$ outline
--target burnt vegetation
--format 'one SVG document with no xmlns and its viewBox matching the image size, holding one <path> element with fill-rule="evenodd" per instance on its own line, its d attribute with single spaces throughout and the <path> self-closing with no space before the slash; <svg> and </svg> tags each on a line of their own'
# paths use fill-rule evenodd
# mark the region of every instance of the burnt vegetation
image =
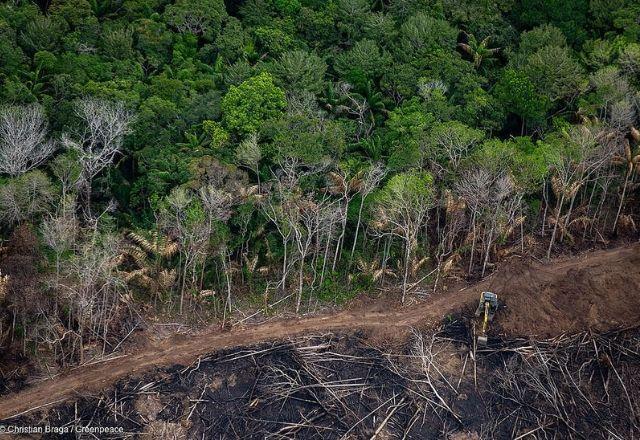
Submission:
<svg viewBox="0 0 640 440">
<path fill-rule="evenodd" d="M 147 373 L 143 377 L 121 381 L 112 389 L 96 397 L 82 397 L 75 403 L 52 409 L 45 415 L 23 416 L 22 421 L 43 421 L 55 425 L 75 425 L 124 426 L 126 434 L 114 437 L 123 439 L 140 432 L 160 439 L 215 438 L 424 438 L 472 439 L 489 438 L 632 438 L 639 433 L 637 414 L 640 392 L 637 376 L 640 365 L 640 338 L 636 329 L 602 334 L 583 333 L 539 341 L 491 339 L 487 348 L 473 350 L 467 323 L 453 320 L 439 331 L 424 333 L 415 331 L 403 349 L 396 351 L 371 346 L 358 335 L 346 336 L 329 334 L 230 350 L 202 358 L 186 368 L 178 366 Z"/>
<path fill-rule="evenodd" d="M 276 314 L 311 314 L 370 297 L 406 304 L 458 284 L 485 278 L 510 255 L 545 259 L 637 241 L 640 222 L 640 7 L 637 0 L 525 0 L 492 2 L 472 0 L 13 0 L 0 2 L 0 395 L 22 386 L 26 374 L 53 376 L 75 366 L 101 361 L 145 341 L 136 331 L 160 322 L 190 326 L 264 321 Z M 184 383 L 180 402 L 160 402 L 164 410 L 154 415 L 157 429 L 192 430 L 200 435 L 351 436 L 444 436 L 468 427 L 479 432 L 459 394 L 502 413 L 482 419 L 499 435 L 565 437 L 592 431 L 622 437 L 635 435 L 634 396 L 630 339 L 569 339 L 518 346 L 511 341 L 496 353 L 479 353 L 474 365 L 502 359 L 482 377 L 504 376 L 494 387 L 478 377 L 478 392 L 458 393 L 468 380 L 457 381 L 438 368 L 436 350 L 446 337 L 417 335 L 403 358 L 355 345 L 335 348 L 336 340 L 311 339 L 249 353 L 233 361 L 252 372 L 238 375 L 252 387 L 205 388 L 203 373 L 234 364 L 228 359 L 203 360 L 199 370 L 170 371 L 171 381 L 150 384 L 153 391 Z M 121 383 L 119 396 L 81 401 L 75 419 L 122 417 L 131 430 L 151 429 L 135 409 L 135 393 L 150 394 L 133 383 Z M 575 323 L 585 316 L 610 325 L 574 285 L 562 284 L 540 311 Z M 626 298 L 610 314 L 635 320 L 634 302 Z M 620 286 L 601 274 L 604 296 L 614 296 Z M 579 285 L 595 286 L 591 272 L 583 268 Z M 617 423 L 594 423 L 601 414 L 609 414 Z M 637 265 L 628 271 L 629 287 L 637 280 Z M 214 416 L 217 401 L 228 422 Z M 526 406 L 526 396 L 535 396 L 535 406 Z"/>
</svg>

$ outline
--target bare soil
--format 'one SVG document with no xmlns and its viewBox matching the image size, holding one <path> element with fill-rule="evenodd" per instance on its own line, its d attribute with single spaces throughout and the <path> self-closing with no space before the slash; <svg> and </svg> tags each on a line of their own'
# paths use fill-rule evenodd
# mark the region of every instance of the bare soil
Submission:
<svg viewBox="0 0 640 440">
<path fill-rule="evenodd" d="M 255 344 L 265 341 L 286 339 L 308 334 L 364 330 L 373 336 L 406 334 L 411 327 L 429 327 L 439 324 L 445 317 L 462 312 L 466 314 L 475 308 L 480 291 L 489 290 L 496 292 L 505 305 L 496 317 L 494 332 L 512 337 L 552 336 L 561 333 L 591 329 L 604 330 L 635 325 L 640 317 L 640 244 L 634 244 L 610 250 L 590 252 L 570 259 L 554 261 L 546 264 L 514 257 L 502 264 L 494 274 L 478 284 L 433 295 L 422 302 L 395 308 L 375 304 L 334 314 L 273 321 L 251 326 L 237 326 L 227 332 L 221 332 L 217 326 L 190 336 L 180 335 L 150 344 L 141 351 L 91 365 L 85 365 L 49 379 L 31 385 L 23 391 L 3 397 L 0 403 L 0 421 L 79 396 L 104 390 L 120 379 L 140 376 L 153 369 L 175 365 L 189 365 L 202 356 L 224 349 Z"/>
<path fill-rule="evenodd" d="M 556 261 L 547 264 L 533 263 L 513 257 L 493 276 L 480 285 L 486 285 L 487 289 L 497 293 L 504 306 L 496 323 L 504 337 L 519 337 L 544 338 L 590 329 L 600 331 L 636 325 L 640 316 L 640 246 L 636 245 L 611 250 L 591 252 L 563 261 Z"/>
</svg>

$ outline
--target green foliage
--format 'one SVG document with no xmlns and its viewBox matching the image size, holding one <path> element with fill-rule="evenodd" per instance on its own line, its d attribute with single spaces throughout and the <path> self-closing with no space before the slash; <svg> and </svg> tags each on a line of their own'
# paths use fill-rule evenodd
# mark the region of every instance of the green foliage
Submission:
<svg viewBox="0 0 640 440">
<path fill-rule="evenodd" d="M 175 3 L 171 4 L 165 9 L 164 18 L 167 23 L 182 33 L 190 33 L 201 37 L 206 40 L 213 41 L 220 31 L 223 19 L 227 16 L 223 0 L 177 0 Z"/>
<path fill-rule="evenodd" d="M 453 203 L 461 182 L 479 168 L 479 187 L 489 193 L 499 186 L 537 208 L 558 194 L 541 191 L 561 165 L 577 167 L 582 153 L 571 139 L 576 124 L 603 127 L 614 139 L 634 138 L 629 126 L 639 127 L 637 99 L 640 93 L 640 5 L 635 0 L 531 0 L 513 1 L 395 0 L 387 2 L 363 0 L 248 0 L 237 3 L 218 0 L 54 0 L 42 3 L 19 0 L 0 4 L 0 106 L 39 102 L 47 114 L 47 137 L 57 141 L 78 126 L 74 101 L 86 96 L 121 102 L 136 115 L 111 168 L 97 175 L 92 195 L 96 213 L 115 198 L 118 227 L 154 227 L 159 208 L 178 187 L 197 200 L 197 189 L 209 185 L 228 192 L 228 224 L 215 226 L 210 245 L 219 238 L 228 248 L 232 273 L 249 258 L 263 265 L 259 282 L 275 279 L 286 251 L 289 264 L 298 265 L 293 235 L 284 239 L 267 214 L 266 200 L 288 201 L 289 223 L 278 226 L 289 233 L 308 207 L 332 203 L 317 224 L 325 225 L 330 216 L 345 216 L 345 231 L 335 251 L 332 239 L 342 232 L 342 222 L 312 239 L 313 260 L 327 265 L 323 281 L 303 282 L 308 294 L 339 301 L 378 282 L 369 275 L 351 276 L 351 287 L 345 288 L 346 270 L 368 241 L 385 206 L 389 216 L 400 202 L 425 205 L 424 216 L 435 201 Z M 0 178 L 0 214 L 5 232 L 20 222 L 38 219 L 60 188 L 76 197 L 79 157 L 59 147 L 46 164 L 17 179 Z M 429 254 L 433 232 L 445 232 L 449 218 L 458 217 L 448 208 L 416 238 Z M 625 193 L 616 187 L 621 179 L 611 179 L 606 189 L 612 198 L 637 199 L 637 174 L 630 174 Z M 200 281 L 219 289 L 224 276 L 209 259 Z M 350 188 L 327 187 L 327 173 L 339 163 Z M 192 227 L 203 219 L 203 206 L 195 201 L 183 214 Z M 487 234 L 485 219 L 473 218 L 480 230 L 476 249 L 494 249 L 481 242 Z M 380 171 L 366 199 L 361 196 L 372 169 Z M 392 242 L 387 257 L 404 258 L 398 239 Z M 593 200 L 600 198 L 601 184 L 590 181 L 584 187 L 594 188 Z M 456 251 L 466 259 L 473 246 L 466 242 Z M 482 171 L 505 180 L 482 183 Z M 620 215 L 638 215 L 626 204 Z M 625 148 L 622 142 L 611 143 L 618 154 Z M 592 197 L 581 195 L 572 208 Z M 327 255 L 317 250 L 329 243 Z M 284 215 L 283 205 L 273 208 Z"/>
<path fill-rule="evenodd" d="M 458 121 L 446 121 L 448 122 L 437 123 L 430 131 L 427 137 L 427 154 L 429 159 L 435 162 L 437 161 L 447 169 L 456 170 L 460 161 L 484 138 L 484 134 L 481 130 L 474 129 Z"/>
<path fill-rule="evenodd" d="M 320 163 L 327 158 L 332 158 L 336 159 L 340 157 L 345 147 L 345 133 L 343 128 L 339 123 L 323 120 L 316 117 L 304 115 L 286 115 L 281 118 L 273 121 L 268 127 L 264 127 L 263 131 L 271 139 L 269 155 L 275 161 L 285 158 L 297 158 L 308 164 Z"/>
<path fill-rule="evenodd" d="M 228 62 L 234 62 L 243 56 L 247 47 L 250 43 L 250 37 L 244 30 L 240 21 L 234 17 L 229 17 L 226 22 L 223 30 L 214 43 L 218 53 L 222 58 Z"/>
<path fill-rule="evenodd" d="M 339 75 L 352 84 L 361 87 L 365 85 L 371 80 L 379 78 L 388 68 L 391 63 L 391 59 L 389 55 L 381 51 L 375 42 L 371 40 L 365 39 L 356 43 L 351 49 L 336 57 L 335 68 Z"/>
<path fill-rule="evenodd" d="M 170 50 L 172 35 L 165 24 L 154 20 L 146 19 L 142 19 L 135 22 L 134 28 L 136 36 L 134 46 L 147 63 L 156 68 L 169 61 Z"/>
<path fill-rule="evenodd" d="M 434 53 L 449 49 L 453 50 L 456 44 L 457 32 L 452 26 L 444 20 L 438 19 L 422 13 L 409 17 L 405 23 L 400 27 L 399 40 L 398 44 L 395 49 L 396 55 L 398 59 L 413 63 L 418 66 L 425 66 L 428 60 L 424 58 Z"/>
<path fill-rule="evenodd" d="M 229 130 L 240 133 L 247 133 L 256 132 L 264 121 L 278 116 L 286 108 L 285 93 L 274 84 L 273 78 L 268 72 L 264 72 L 245 81 L 238 86 L 232 86 L 224 97 L 221 105 L 223 122 Z"/>
<path fill-rule="evenodd" d="M 220 149 L 226 146 L 229 141 L 229 133 L 223 128 L 219 122 L 209 120 L 205 120 L 202 124 L 204 133 L 207 135 L 210 141 L 210 146 L 214 149 Z"/>
<path fill-rule="evenodd" d="M 537 123 L 541 122 L 551 105 L 548 98 L 538 93 L 534 84 L 524 72 L 513 69 L 506 69 L 496 85 L 494 91 L 494 95 L 507 111 L 514 113 L 523 119 L 523 121 L 529 121 Z"/>
<path fill-rule="evenodd" d="M 276 26 L 259 26 L 254 31 L 255 38 L 260 49 L 264 52 L 272 54 L 277 56 L 295 47 L 295 42 L 293 37 L 287 28 L 290 23 L 285 21 L 286 22 L 278 22 Z"/>
<path fill-rule="evenodd" d="M 316 290 L 315 294 L 320 301 L 326 302 L 338 305 L 343 305 L 357 296 L 370 290 L 373 284 L 371 280 L 364 277 L 359 277 L 353 281 L 356 281 L 347 285 L 346 286 L 339 273 L 333 273 L 327 276 L 322 285 Z"/>
<path fill-rule="evenodd" d="M 51 16 L 47 16 L 37 15 L 34 19 L 27 24 L 24 30 L 21 34 L 21 41 L 26 49 L 33 52 L 46 50 L 47 51 L 52 51 L 57 49 L 64 32 L 67 26 L 66 22 Z"/>
<path fill-rule="evenodd" d="M 565 47 L 567 43 L 566 39 L 561 30 L 554 26 L 549 24 L 544 24 L 529 31 L 522 32 L 520 43 L 518 49 L 519 54 L 526 56 L 530 55 L 547 46 L 561 47 Z"/>
<path fill-rule="evenodd" d="M 269 69 L 273 74 L 278 85 L 285 90 L 298 93 L 306 91 L 313 93 L 320 93 L 324 88 L 327 66 L 325 62 L 315 54 L 300 50 L 283 53 L 279 60 L 269 65 Z"/>
<path fill-rule="evenodd" d="M 54 191 L 50 181 L 44 173 L 38 170 L 34 170 L 8 181 L 0 186 L 0 222 L 6 225 L 13 225 L 27 220 L 32 221 L 50 208 L 54 195 Z"/>
<path fill-rule="evenodd" d="M 86 31 L 97 26 L 97 19 L 91 7 L 91 3 L 87 0 L 53 0 L 49 6 L 48 10 L 52 18 L 57 19 L 62 19 L 67 22 L 67 23 L 72 30 Z"/>
<path fill-rule="evenodd" d="M 424 210 L 432 205 L 435 195 L 434 180 L 432 175 L 426 172 L 415 170 L 393 175 L 376 196 L 376 202 L 383 212 L 391 218 L 393 223 L 391 226 L 408 221 L 412 221 L 416 211 Z"/>
<path fill-rule="evenodd" d="M 585 28 L 588 22 L 588 14 L 589 2 L 581 0 L 523 0 L 515 3 L 513 13 L 517 23 L 526 28 L 548 23 L 558 27 L 567 37 L 572 43 L 580 43 L 586 39 L 587 33 Z"/>
<path fill-rule="evenodd" d="M 550 173 L 550 166 L 554 163 L 557 153 L 552 145 L 541 141 L 533 142 L 529 137 L 517 137 L 507 141 L 502 141 L 494 139 L 485 141 L 482 146 L 473 156 L 472 160 L 486 168 L 497 173 L 505 168 L 509 170 L 519 188 L 526 193 L 532 193 L 538 190 L 543 181 Z"/>
<path fill-rule="evenodd" d="M 535 87 L 538 94 L 546 97 L 549 101 L 554 102 L 577 95 L 586 89 L 586 80 L 584 76 L 582 67 L 573 59 L 569 49 L 565 47 L 551 46 L 546 46 L 529 56 L 524 69 L 527 75 Z"/>
</svg>

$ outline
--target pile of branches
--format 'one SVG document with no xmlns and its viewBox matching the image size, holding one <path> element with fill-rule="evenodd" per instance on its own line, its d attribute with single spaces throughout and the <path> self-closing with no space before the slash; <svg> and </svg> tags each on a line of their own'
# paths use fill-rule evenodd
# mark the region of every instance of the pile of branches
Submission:
<svg viewBox="0 0 640 440">
<path fill-rule="evenodd" d="M 141 379 L 123 380 L 110 391 L 98 397 L 84 397 L 74 404 L 54 408 L 46 414 L 31 414 L 23 423 L 45 420 L 52 425 L 124 426 L 125 432 L 108 438 L 129 438 L 141 434 L 159 439 L 216 438 L 271 439 L 306 438 L 314 439 L 407 438 L 434 439 L 539 439 L 554 438 L 625 439 L 638 437 L 638 407 L 640 391 L 640 333 L 636 330 L 599 335 L 586 333 L 540 341 L 523 340 L 493 341 L 489 347 L 474 351 L 469 330 L 459 320 L 434 333 L 414 332 L 402 351 L 393 353 L 367 345 L 357 336 L 323 335 L 230 350 L 199 359 L 188 367 L 177 366 L 149 373 Z"/>
<path fill-rule="evenodd" d="M 488 385 L 490 418 L 483 426 L 484 436 L 498 438 L 596 438 L 619 439 L 636 438 L 640 432 L 640 421 L 638 417 L 638 406 L 640 402 L 640 337 L 637 331 L 619 331 L 600 335 L 585 332 L 569 336 L 564 335 L 544 341 L 514 340 L 504 342 L 479 353 L 488 368 L 493 368 Z"/>
<path fill-rule="evenodd" d="M 360 338 L 348 336 L 323 335 L 233 350 L 203 358 L 186 368 L 175 367 L 159 373 L 151 373 L 141 380 L 123 381 L 109 392 L 99 397 L 85 397 L 75 404 L 52 409 L 45 417 L 53 424 L 124 426 L 125 433 L 113 437 L 122 438 L 142 433 L 157 438 L 239 438 L 272 439 L 305 438 L 325 439 L 354 438 L 446 438 L 461 427 L 461 420 L 454 410 L 455 382 L 440 369 L 437 352 L 438 337 L 416 338 L 404 353 L 391 355 L 363 344 Z"/>
<path fill-rule="evenodd" d="M 293 341 L 234 353 L 220 361 L 234 365 L 243 360 L 250 360 L 255 369 L 250 383 L 246 383 L 247 392 L 242 399 L 235 399 L 241 405 L 221 414 L 219 397 L 205 385 L 198 401 L 202 404 L 195 410 L 192 418 L 199 426 L 199 434 L 207 436 L 224 434 L 246 438 L 385 438 L 391 433 L 401 438 L 409 436 L 438 437 L 460 428 L 462 422 L 451 407 L 455 390 L 446 375 L 438 371 L 436 347 L 440 339 L 434 335 L 427 340 L 417 333 L 408 353 L 391 355 L 374 348 L 360 345 L 360 341 L 329 336 L 303 338 Z M 202 362 L 195 368 L 202 369 Z"/>
</svg>

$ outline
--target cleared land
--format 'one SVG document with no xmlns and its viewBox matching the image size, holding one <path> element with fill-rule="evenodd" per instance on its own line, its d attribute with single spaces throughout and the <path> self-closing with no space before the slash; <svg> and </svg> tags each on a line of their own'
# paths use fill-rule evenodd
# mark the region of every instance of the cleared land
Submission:
<svg viewBox="0 0 640 440">
<path fill-rule="evenodd" d="M 0 420 L 6 420 L 34 409 L 62 402 L 75 397 L 108 389 L 115 382 L 124 378 L 133 379 L 157 368 L 178 365 L 189 365 L 201 357 L 222 349 L 256 344 L 267 341 L 298 337 L 302 335 L 332 332 L 345 333 L 363 329 L 373 336 L 397 335 L 414 327 L 426 328 L 439 325 L 443 318 L 452 314 L 466 314 L 474 308 L 480 291 L 491 290 L 498 293 L 506 306 L 499 312 L 494 333 L 509 338 L 536 336 L 545 337 L 593 329 L 603 331 L 636 325 L 640 316 L 640 245 L 636 244 L 614 249 L 587 253 L 570 259 L 541 263 L 513 258 L 503 264 L 492 276 L 478 284 L 436 295 L 418 304 L 386 310 L 374 305 L 334 314 L 275 321 L 249 326 L 238 326 L 227 332 L 211 329 L 189 337 L 182 336 L 163 340 L 140 351 L 111 360 L 78 368 L 48 380 L 32 384 L 21 392 L 3 397 L 0 403 Z"/>
</svg>

